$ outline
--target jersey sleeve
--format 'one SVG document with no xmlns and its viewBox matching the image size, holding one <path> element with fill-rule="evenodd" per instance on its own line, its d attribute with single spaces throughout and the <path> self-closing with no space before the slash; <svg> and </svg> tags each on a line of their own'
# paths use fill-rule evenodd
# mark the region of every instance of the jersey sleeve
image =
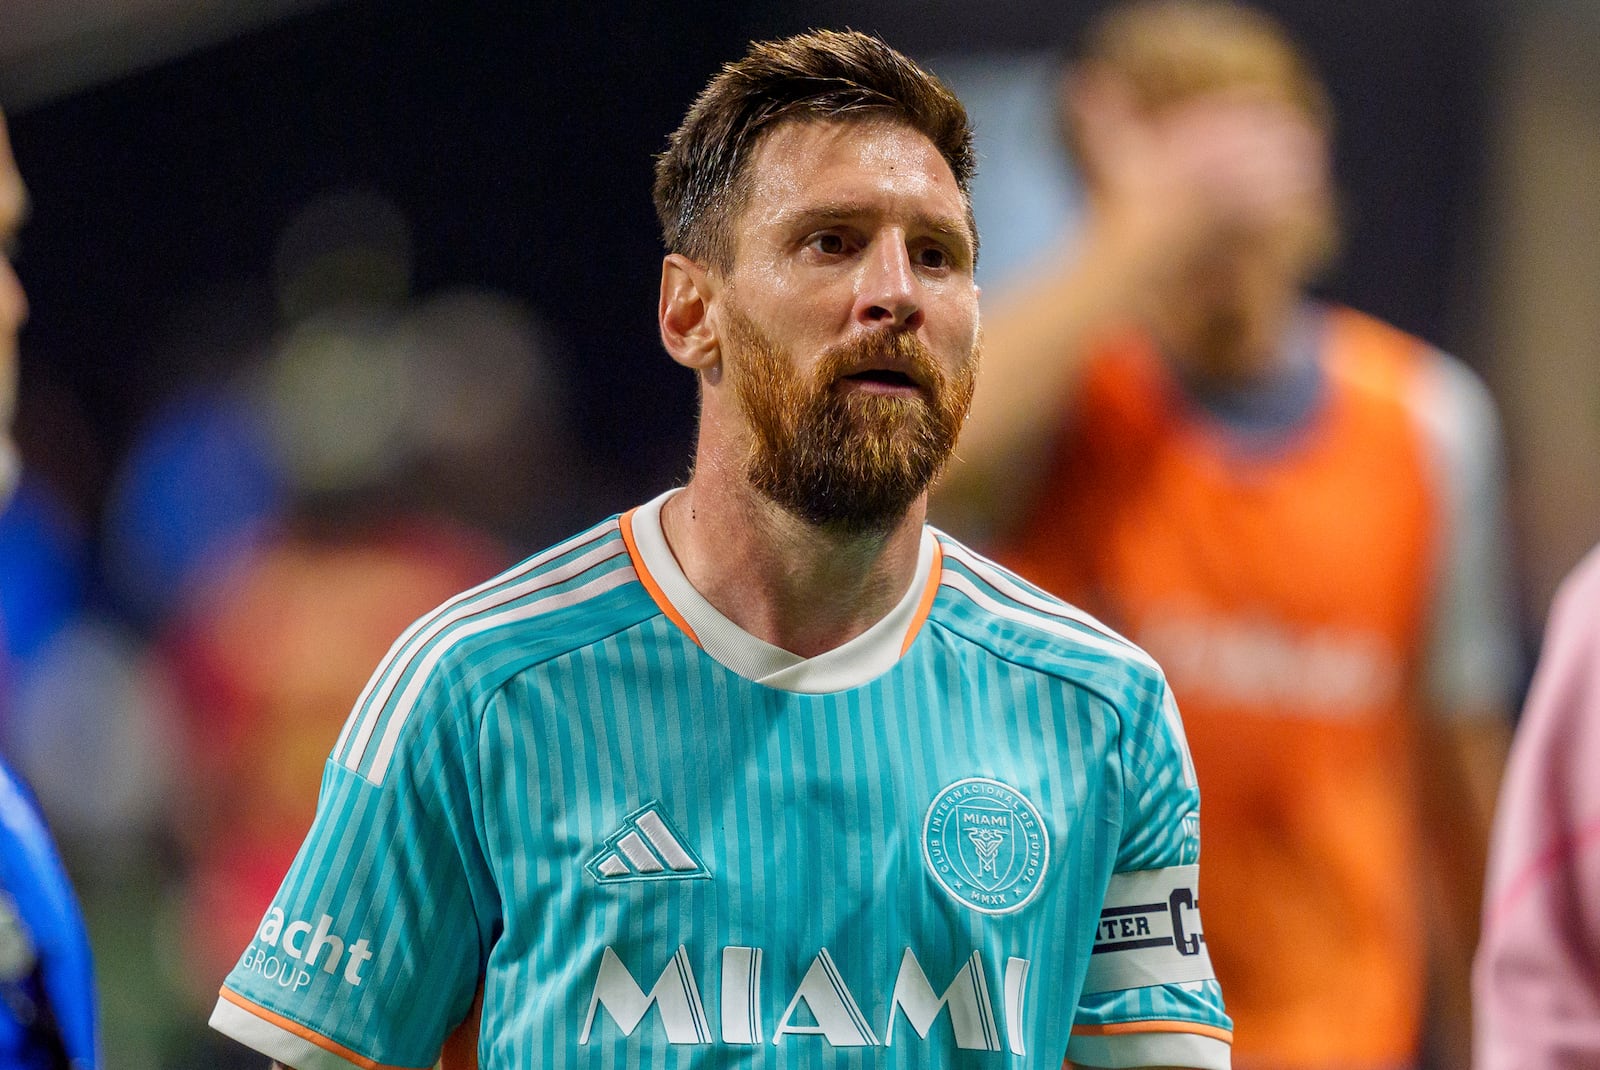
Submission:
<svg viewBox="0 0 1600 1070">
<path fill-rule="evenodd" d="M 477 733 L 463 689 L 437 668 L 419 683 L 406 680 L 402 670 L 385 663 L 327 763 L 313 825 L 259 929 L 222 988 L 211 1022 L 214 1028 L 296 1070 L 374 1070 L 433 1067 L 450 1033 L 469 1015 L 499 916 L 495 888 L 481 849 Z"/>
<path fill-rule="evenodd" d="M 1102 906 L 1083 992 L 1072 1029 L 1067 1058 L 1073 1063 L 1107 1068 L 1162 1066 L 1225 1070 L 1230 1066 L 1232 1029 L 1207 951 L 1199 908 L 1199 793 L 1177 709 L 1165 682 L 1158 677 L 1136 704 L 1137 714 L 1125 718 L 1119 752 L 1124 780 L 1124 822 L 1117 858 Z"/>
<path fill-rule="evenodd" d="M 1499 422 L 1488 389 L 1463 363 L 1434 351 L 1427 373 L 1421 377 L 1415 407 L 1438 478 L 1442 540 L 1425 656 L 1424 681 L 1430 708 L 1443 717 L 1504 716 L 1509 712 L 1521 669 L 1508 527 L 1504 504 L 1504 470 Z"/>
</svg>

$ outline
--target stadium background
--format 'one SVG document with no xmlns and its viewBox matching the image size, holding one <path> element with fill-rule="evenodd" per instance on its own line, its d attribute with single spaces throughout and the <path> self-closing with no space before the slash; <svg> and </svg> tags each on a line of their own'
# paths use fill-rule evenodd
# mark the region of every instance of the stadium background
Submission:
<svg viewBox="0 0 1600 1070">
<path fill-rule="evenodd" d="M 217 842 L 271 836 L 287 813 L 257 799 L 310 794 L 301 774 L 260 778 L 260 766 L 310 767 L 338 729 L 285 719 L 284 666 L 320 635 L 271 593 L 309 589 L 365 605 L 402 575 L 447 591 L 456 579 L 646 496 L 683 473 L 692 432 L 693 382 L 660 353 L 653 316 L 659 248 L 648 194 L 651 157 L 709 71 L 756 38 L 823 24 L 873 30 L 948 76 L 975 107 L 982 162 L 983 282 L 995 288 L 1072 215 L 1074 184 L 1053 147 L 1045 98 L 1053 52 L 1099 5 L 938 0 L 711 3 L 697 5 L 375 2 L 59 4 L 22 0 L 0 12 L 0 98 L 35 206 L 18 266 L 34 310 L 24 335 L 20 438 L 30 467 L 26 491 L 0 521 L 0 740 L 39 788 L 85 899 L 101 967 L 111 1068 L 222 1066 L 233 1056 L 199 1030 L 217 980 L 202 939 L 222 890 L 195 875 L 221 863 Z M 1600 534 L 1600 77 L 1591 69 L 1600 15 L 1579 0 L 1274 1 L 1266 4 L 1309 46 L 1334 94 L 1346 245 L 1322 290 L 1456 351 L 1490 381 L 1506 422 L 1529 654 L 1554 582 Z M 242 665 L 217 637 L 282 635 L 280 660 Z M 370 587 L 332 588 L 352 571 L 328 547 L 371 564 Z M 360 622 L 386 643 L 400 598 Z M 333 693 L 348 665 L 318 665 Z M 288 517 L 296 534 L 288 552 L 275 542 Z M 374 661 L 353 641 L 346 663 Z"/>
</svg>

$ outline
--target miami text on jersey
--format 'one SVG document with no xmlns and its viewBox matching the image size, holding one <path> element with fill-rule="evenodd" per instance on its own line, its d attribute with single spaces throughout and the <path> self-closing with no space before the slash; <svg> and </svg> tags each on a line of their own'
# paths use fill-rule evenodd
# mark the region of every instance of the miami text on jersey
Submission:
<svg viewBox="0 0 1600 1070">
<path fill-rule="evenodd" d="M 939 995 L 912 949 L 905 950 L 893 983 L 881 1040 L 825 947 L 816 954 L 773 1027 L 770 1042 L 775 1046 L 791 1035 L 817 1036 L 836 1047 L 893 1046 L 896 1025 L 901 1015 L 923 1040 L 946 1009 L 956 1044 L 961 1049 L 1002 1051 L 1001 1032 L 981 951 L 974 951 Z M 598 1028 L 597 1015 L 602 1008 L 624 1036 L 631 1036 L 654 1005 L 669 1043 L 688 1045 L 715 1043 L 689 952 L 681 945 L 647 992 L 610 946 L 603 951 L 579 1043 L 586 1046 Z M 723 1044 L 756 1045 L 763 1043 L 767 1009 L 762 996 L 762 948 L 730 946 L 722 948 L 720 983 L 720 1034 Z M 1012 1054 L 1025 1055 L 1024 1034 L 1025 986 L 1030 966 L 1027 959 L 1009 957 L 1003 972 L 1003 1019 L 1007 1044 Z"/>
</svg>

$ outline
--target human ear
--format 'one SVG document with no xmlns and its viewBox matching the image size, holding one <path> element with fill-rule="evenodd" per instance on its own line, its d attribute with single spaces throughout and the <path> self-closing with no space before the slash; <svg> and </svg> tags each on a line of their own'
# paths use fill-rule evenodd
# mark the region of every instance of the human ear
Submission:
<svg viewBox="0 0 1600 1070">
<path fill-rule="evenodd" d="M 658 321 L 663 345 L 673 359 L 684 366 L 703 373 L 715 374 L 721 361 L 720 345 L 709 310 L 714 289 L 713 281 L 706 267 L 680 254 L 670 254 L 663 259 L 658 310 Z"/>
</svg>

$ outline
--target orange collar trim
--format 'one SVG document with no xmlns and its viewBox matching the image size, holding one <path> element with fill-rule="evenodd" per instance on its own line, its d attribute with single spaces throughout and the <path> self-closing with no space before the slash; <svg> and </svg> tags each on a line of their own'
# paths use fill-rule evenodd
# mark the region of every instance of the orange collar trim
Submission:
<svg viewBox="0 0 1600 1070">
<path fill-rule="evenodd" d="M 908 628 L 900 650 L 901 657 L 908 652 L 929 616 L 941 583 L 943 554 L 942 548 L 936 536 L 933 541 L 933 558 L 924 590 L 915 614 Z"/>
<path fill-rule="evenodd" d="M 651 572 L 639 548 L 634 526 L 636 517 L 641 507 L 635 507 L 622 514 L 619 520 L 620 532 L 636 573 L 646 590 L 665 616 L 675 624 L 696 646 L 705 646 L 681 611 L 674 606 L 661 584 Z M 938 538 L 932 538 L 932 558 L 922 593 L 899 648 L 899 653 L 902 657 L 909 651 L 927 620 L 939 590 L 942 576 L 943 553 Z"/>
<path fill-rule="evenodd" d="M 620 521 L 621 534 L 637 575 L 651 597 L 664 614 L 698 646 L 703 646 L 694 630 L 683 616 L 672 604 L 661 587 L 648 568 L 637 545 L 633 523 L 638 506 L 622 514 Z"/>
</svg>

